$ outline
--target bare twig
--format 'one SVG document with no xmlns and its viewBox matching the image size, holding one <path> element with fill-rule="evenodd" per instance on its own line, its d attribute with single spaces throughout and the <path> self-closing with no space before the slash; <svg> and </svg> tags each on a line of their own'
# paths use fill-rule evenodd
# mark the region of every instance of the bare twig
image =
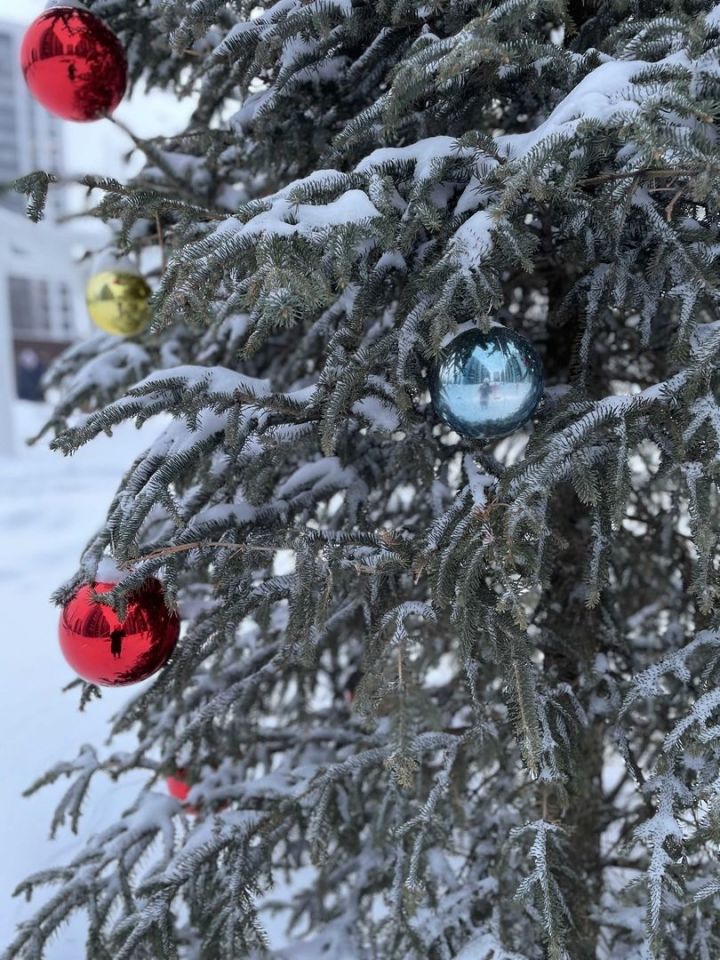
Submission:
<svg viewBox="0 0 720 960">
<path fill-rule="evenodd" d="M 203 541 L 197 541 L 185 544 L 180 544 L 158 549 L 133 560 L 125 561 L 124 566 L 132 566 L 147 560 L 156 559 L 198 549 L 210 548 L 221 549 L 229 549 L 234 552 L 246 550 L 270 553 L 274 553 L 282 547 L 247 544 L 237 544 L 225 542 Z"/>
<path fill-rule="evenodd" d="M 158 238 L 158 243 L 161 257 L 162 273 L 164 274 L 167 268 L 167 259 L 162 226 L 159 213 L 156 212 L 155 218 Z"/>
<path fill-rule="evenodd" d="M 589 178 L 582 179 L 577 182 L 582 186 L 588 186 L 638 177 L 659 178 L 694 177 L 701 173 L 711 172 L 712 167 L 707 166 L 695 169 L 687 168 L 680 168 L 668 169 L 648 167 L 630 171 L 604 174 Z"/>
</svg>

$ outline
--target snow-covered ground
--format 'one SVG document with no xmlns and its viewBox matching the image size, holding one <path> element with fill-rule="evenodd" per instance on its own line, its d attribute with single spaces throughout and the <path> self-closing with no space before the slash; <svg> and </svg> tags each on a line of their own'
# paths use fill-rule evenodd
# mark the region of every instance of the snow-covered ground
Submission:
<svg viewBox="0 0 720 960">
<path fill-rule="evenodd" d="M 69 459 L 48 450 L 46 444 L 27 449 L 19 439 L 16 457 L 0 459 L 0 734 L 2 738 L 0 789 L 0 950 L 7 946 L 18 920 L 28 916 L 34 907 L 10 896 L 17 883 L 30 873 L 70 858 L 83 840 L 64 830 L 53 842 L 47 838 L 55 802 L 68 781 L 47 788 L 27 800 L 20 794 L 36 777 L 60 760 L 72 758 L 83 743 L 105 741 L 108 718 L 129 695 L 127 690 L 109 690 L 80 714 L 77 690 L 63 694 L 60 689 L 74 677 L 60 653 L 57 641 L 57 610 L 49 601 L 50 592 L 75 570 L 81 549 L 101 520 L 123 472 L 158 429 L 149 423 L 141 432 L 128 425 L 116 431 L 112 439 L 101 437 Z M 98 782 L 90 795 L 81 829 L 85 834 L 112 820 L 132 801 L 141 778 L 127 777 L 119 784 Z M 51 960 L 76 960 L 85 955 L 82 918 L 74 920 L 48 951 Z M 37 431 L 48 410 L 38 405 L 18 403 L 15 409 L 16 432 L 21 439 Z"/>
</svg>

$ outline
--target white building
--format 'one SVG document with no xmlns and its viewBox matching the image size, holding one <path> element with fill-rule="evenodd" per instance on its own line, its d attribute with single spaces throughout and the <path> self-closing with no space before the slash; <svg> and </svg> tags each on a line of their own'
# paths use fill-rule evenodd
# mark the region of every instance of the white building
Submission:
<svg viewBox="0 0 720 960">
<path fill-rule="evenodd" d="M 31 398 L 40 373 L 86 326 L 81 274 L 73 259 L 83 249 L 74 228 L 56 225 L 66 207 L 63 187 L 50 189 L 45 219 L 41 224 L 32 224 L 25 216 L 25 198 L 16 193 L 0 190 L 0 450 L 8 446 L 7 438 L 3 441 L 9 398 L 18 394 Z M 63 174 L 63 124 L 31 98 L 20 67 L 19 50 L 25 26 L 11 21 L 0 21 L 0 188 L 19 176 L 38 170 Z"/>
<path fill-rule="evenodd" d="M 0 184 L 9 181 L 24 173 L 39 169 L 63 172 L 62 123 L 33 100 L 25 83 L 19 63 L 19 51 L 25 26 L 11 21 L 0 21 Z M 24 211 L 23 197 L 5 194 L 0 199 L 0 205 L 19 213 Z M 61 215 L 64 209 L 62 191 L 56 191 L 50 198 L 49 215 Z"/>
</svg>

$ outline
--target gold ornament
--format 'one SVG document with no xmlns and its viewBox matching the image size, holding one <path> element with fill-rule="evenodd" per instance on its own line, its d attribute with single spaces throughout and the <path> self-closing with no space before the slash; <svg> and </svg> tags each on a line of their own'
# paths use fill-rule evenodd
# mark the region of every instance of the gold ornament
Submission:
<svg viewBox="0 0 720 960">
<path fill-rule="evenodd" d="M 101 329 L 108 333 L 121 336 L 133 336 L 142 331 L 150 321 L 149 299 L 152 292 L 143 277 L 129 272 L 109 270 L 97 274 L 90 279 L 86 288 L 86 301 L 89 314 L 94 323 Z"/>
</svg>

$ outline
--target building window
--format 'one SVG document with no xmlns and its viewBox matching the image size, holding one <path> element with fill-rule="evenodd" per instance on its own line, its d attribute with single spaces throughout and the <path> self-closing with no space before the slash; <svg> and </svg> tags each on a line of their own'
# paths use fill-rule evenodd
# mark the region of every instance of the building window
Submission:
<svg viewBox="0 0 720 960">
<path fill-rule="evenodd" d="M 9 76 L 12 74 L 14 63 L 12 38 L 7 34 L 0 34 L 0 75 Z"/>
<path fill-rule="evenodd" d="M 21 277 L 9 277 L 10 306 L 13 332 L 16 338 L 30 339 L 45 338 L 50 334 L 50 316 L 47 308 L 43 309 L 38 295 L 40 286 L 47 286 L 47 281 L 37 280 Z"/>
<path fill-rule="evenodd" d="M 65 283 L 50 283 L 46 280 L 12 276 L 9 279 L 9 292 L 12 326 L 14 338 L 23 340 L 54 341 L 70 339 L 75 333 L 70 301 L 70 291 Z"/>
</svg>

